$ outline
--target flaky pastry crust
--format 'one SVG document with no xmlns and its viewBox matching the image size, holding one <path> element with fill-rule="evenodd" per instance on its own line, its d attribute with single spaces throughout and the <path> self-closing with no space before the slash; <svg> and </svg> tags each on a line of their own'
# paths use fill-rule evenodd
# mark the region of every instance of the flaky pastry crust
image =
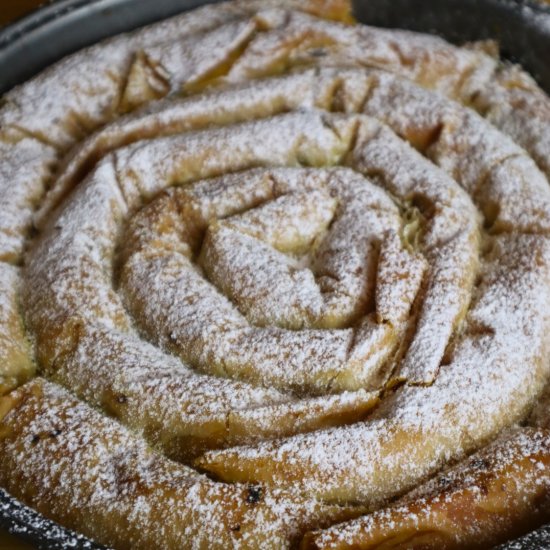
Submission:
<svg viewBox="0 0 550 550">
<path fill-rule="evenodd" d="M 5 96 L 0 114 L 0 395 L 0 484 L 21 500 L 61 523 L 117 548 L 283 548 L 296 546 L 307 530 L 304 547 L 383 544 L 468 547 L 483 526 L 486 545 L 516 534 L 507 527 L 514 520 L 521 530 L 548 513 L 546 472 L 548 434 L 530 427 L 502 435 L 529 416 L 532 425 L 546 426 L 549 408 L 539 398 L 550 376 L 550 186 L 550 100 L 520 68 L 501 63 L 488 44 L 457 47 L 431 36 L 354 24 L 345 0 L 239 0 L 197 10 L 80 51 Z M 451 462 L 459 465 L 422 485 Z M 367 513 L 348 524 L 328 526 Z"/>
</svg>

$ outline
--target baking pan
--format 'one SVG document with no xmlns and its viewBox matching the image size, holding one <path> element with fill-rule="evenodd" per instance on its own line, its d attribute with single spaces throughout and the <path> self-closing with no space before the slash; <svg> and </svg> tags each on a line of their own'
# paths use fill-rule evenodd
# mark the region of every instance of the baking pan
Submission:
<svg viewBox="0 0 550 550">
<path fill-rule="evenodd" d="M 503 56 L 521 63 L 550 94 L 550 8 L 529 1 L 503 0 L 355 0 L 355 14 L 360 21 L 377 26 L 403 28 L 439 34 L 455 43 L 483 39 L 495 39 L 500 43 Z M 0 94 L 29 78 L 52 63 L 66 55 L 109 36 L 133 29 L 210 2 L 202 0 L 65 0 L 56 0 L 40 10 L 0 31 Z M 0 489 L 0 526 L 29 541 L 41 550 L 81 549 L 90 550 L 103 548 L 81 536 L 50 521 L 24 506 Z M 499 550 L 533 550 L 550 549 L 550 525 L 539 529 L 517 540 L 501 546 Z"/>
</svg>

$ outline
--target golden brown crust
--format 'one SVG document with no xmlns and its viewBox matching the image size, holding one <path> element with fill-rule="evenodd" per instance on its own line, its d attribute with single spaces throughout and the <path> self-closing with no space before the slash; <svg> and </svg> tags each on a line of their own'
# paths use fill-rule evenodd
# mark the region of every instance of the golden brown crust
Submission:
<svg viewBox="0 0 550 550">
<path fill-rule="evenodd" d="M 349 547 L 356 550 L 393 549 L 412 549 L 417 548 L 438 550 L 479 549 L 491 547 L 523 533 L 550 518 L 550 431 L 525 428 L 501 437 L 494 443 L 452 468 L 448 469 L 391 506 L 359 519 L 322 531 L 307 533 L 300 548 L 307 549 L 342 550 Z"/>
<path fill-rule="evenodd" d="M 35 366 L 31 357 L 31 350 L 23 324 L 20 310 L 19 297 L 20 288 L 19 271 L 16 267 L 0 262 L 0 395 L 6 393 L 24 382 L 34 374 Z"/>
<path fill-rule="evenodd" d="M 212 482 L 191 469 L 168 460 L 154 453 L 139 439 L 113 421 L 80 402 L 58 386 L 38 378 L 0 400 L 0 482 L 10 493 L 46 516 L 92 537 L 101 543 L 123 549 L 235 548 L 288 548 L 312 524 L 357 515 L 357 511 L 323 505 L 291 493 L 273 492 L 260 486 L 225 485 Z"/>
<path fill-rule="evenodd" d="M 301 533 L 388 504 L 452 461 L 459 460 L 525 417 L 550 374 L 550 193 L 546 176 L 548 99 L 521 71 L 500 66 L 487 47 L 456 48 L 433 36 L 348 25 L 350 3 L 343 0 L 242 0 L 204 8 L 94 47 L 68 59 L 7 96 L 0 112 L 0 335 L 0 390 L 33 374 L 19 298 L 45 381 L 39 378 L 0 401 L 0 484 L 48 515 L 117 547 L 285 547 L 298 541 Z M 466 501 L 490 534 L 512 535 L 501 520 L 526 515 L 523 503 L 489 521 L 470 498 L 463 474 L 456 474 L 448 509 L 439 507 L 441 488 L 400 502 L 406 508 L 423 500 L 441 526 L 437 544 L 456 539 L 448 514 L 464 524 Z M 523 495 L 529 508 L 540 494 L 526 476 L 533 468 L 516 456 L 513 435 L 487 474 L 466 461 L 464 467 L 493 507 L 502 505 L 499 482 L 518 476 L 511 506 Z M 404 521 L 399 544 L 436 544 L 431 524 L 417 536 Z M 229 483 L 214 482 L 155 453 L 194 464 Z M 475 113 L 448 98 L 474 108 L 528 149 L 533 157 Z M 40 232 L 29 239 L 32 217 Z M 472 533 L 460 526 L 467 545 Z"/>
</svg>

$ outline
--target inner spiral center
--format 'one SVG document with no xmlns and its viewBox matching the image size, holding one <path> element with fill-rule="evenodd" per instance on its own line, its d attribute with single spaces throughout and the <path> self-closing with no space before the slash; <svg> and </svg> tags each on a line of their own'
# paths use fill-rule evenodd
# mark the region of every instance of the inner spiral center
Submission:
<svg viewBox="0 0 550 550">
<path fill-rule="evenodd" d="M 131 311 L 148 333 L 165 334 L 160 342 L 199 369 L 227 376 L 252 377 L 257 370 L 287 371 L 286 379 L 299 377 L 310 393 L 377 385 L 380 368 L 396 354 L 406 332 L 411 309 L 421 287 L 427 264 L 407 239 L 409 227 L 390 196 L 359 173 L 347 168 L 313 169 L 281 168 L 250 170 L 171 189 L 144 207 L 130 222 L 123 254 L 121 288 Z M 256 377 L 265 383 L 265 373 Z M 163 303 L 165 310 L 153 306 Z"/>
</svg>

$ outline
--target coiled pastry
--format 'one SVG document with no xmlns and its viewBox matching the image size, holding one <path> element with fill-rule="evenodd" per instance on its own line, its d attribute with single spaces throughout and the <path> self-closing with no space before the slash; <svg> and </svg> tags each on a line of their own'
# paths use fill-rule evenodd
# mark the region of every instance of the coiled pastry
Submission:
<svg viewBox="0 0 550 550">
<path fill-rule="evenodd" d="M 532 455 L 547 469 L 547 428 L 506 431 L 527 418 L 549 378 L 550 232 L 550 100 L 525 73 L 492 57 L 487 43 L 460 49 L 432 36 L 352 25 L 346 1 L 277 2 L 244 0 L 209 6 L 79 52 L 6 95 L 0 114 L 0 194 L 3 206 L 0 233 L 0 364 L 0 484 L 27 504 L 102 543 L 122 548 L 281 548 L 302 544 L 317 547 L 367 546 L 386 540 L 453 548 L 473 544 L 472 523 L 487 534 L 482 544 L 491 545 L 514 534 L 506 525 L 511 517 L 523 528 L 548 517 L 546 477 L 533 484 Z M 383 509 L 445 467 L 501 437 L 481 452 L 494 472 L 456 475 L 449 505 L 459 521 L 451 526 L 434 503 L 416 492 Z M 392 518 L 404 505 L 435 518 L 420 535 Z M 505 507 L 490 489 L 465 513 L 469 491 L 512 479 Z M 458 471 L 470 471 L 473 458 Z M 492 506 L 491 518 L 479 512 Z"/>
</svg>

